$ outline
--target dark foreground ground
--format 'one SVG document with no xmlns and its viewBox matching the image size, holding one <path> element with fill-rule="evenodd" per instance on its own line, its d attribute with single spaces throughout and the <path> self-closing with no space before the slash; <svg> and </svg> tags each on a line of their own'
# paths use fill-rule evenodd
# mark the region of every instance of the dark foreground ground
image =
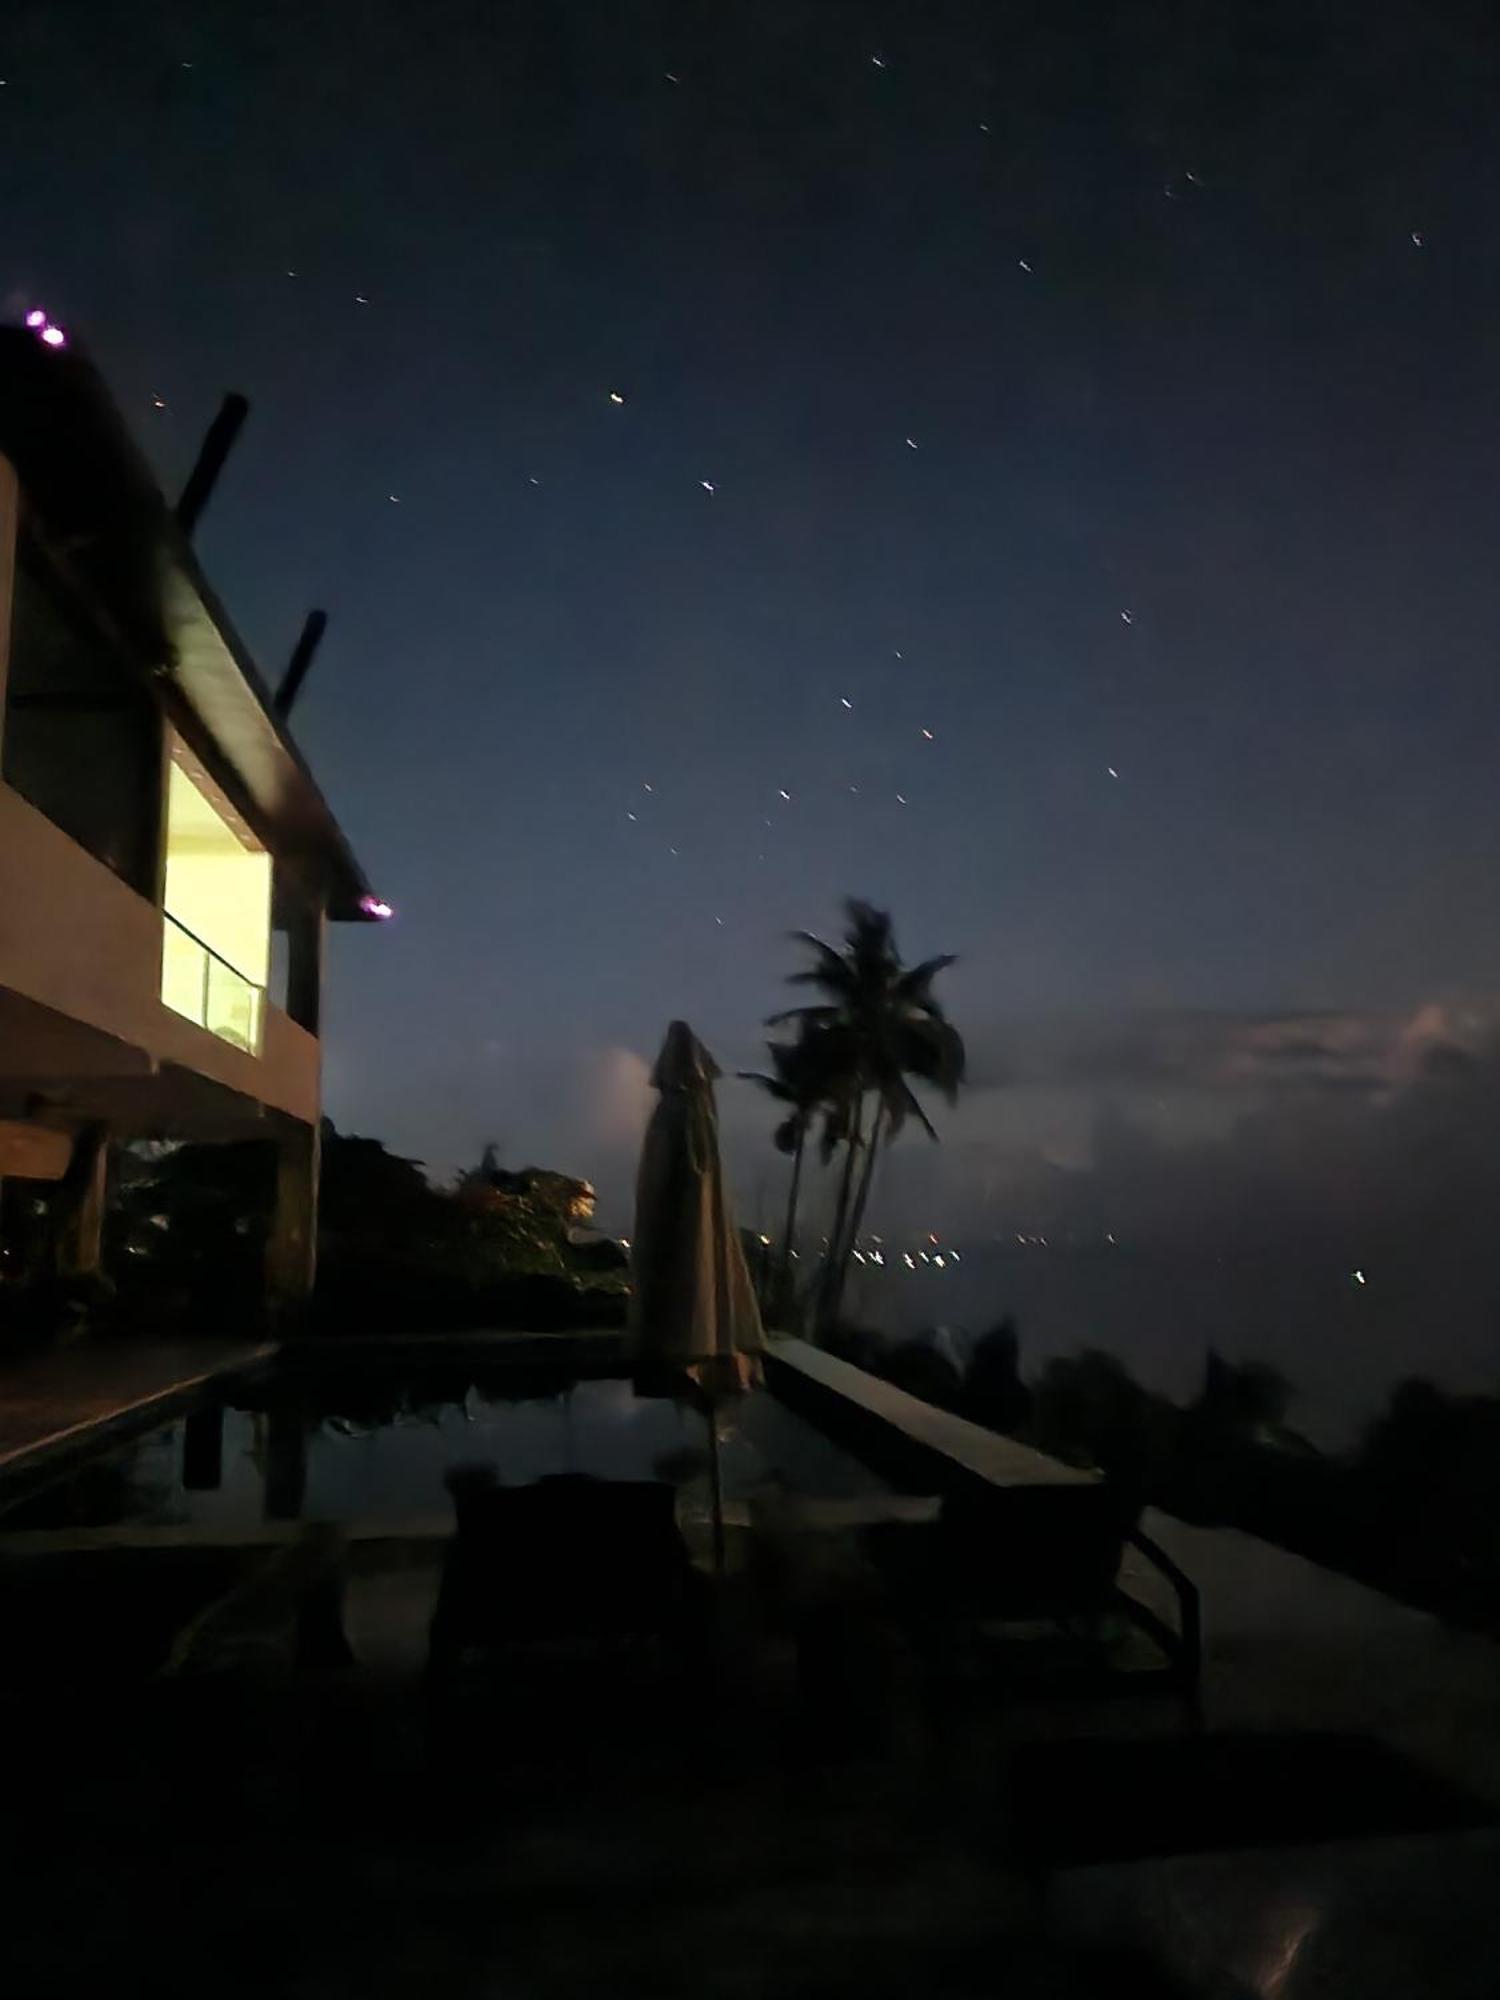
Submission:
<svg viewBox="0 0 1500 2000">
<path fill-rule="evenodd" d="M 736 1517 L 709 1652 L 686 1672 L 644 1653 L 567 1649 L 468 1671 L 437 1701 L 424 1688 L 425 1645 L 452 1509 L 351 1538 L 344 1613 L 352 1661 L 297 1669 L 284 1591 L 230 1593 L 230 1613 L 195 1623 L 245 1565 L 323 1532 L 310 1523 L 212 1518 L 191 1526 L 33 1530 L 17 1512 L 0 1538 L 0 1716 L 6 1750 L 0 1806 L 0 1994 L 20 2000 L 103 1994 L 544 2000 L 588 1994 L 676 1996 L 1159 1996 L 1494 2000 L 1500 1956 L 1500 1649 L 1253 1538 L 1149 1515 L 1146 1527 L 1202 1590 L 1206 1665 L 1200 1724 L 1174 1695 L 1059 1699 L 1044 1670 L 1023 1689 L 978 1669 L 932 1688 L 877 1606 L 831 1619 L 832 1645 L 797 1654 L 787 1609 L 755 1555 L 782 1522 Z M 848 1604 L 850 1543 L 823 1515 L 802 1547 L 802 1604 Z M 684 1525 L 701 1566 L 712 1566 L 700 1507 Z"/>
<path fill-rule="evenodd" d="M 686 1687 L 645 1659 L 554 1656 L 499 1675 L 479 1670 L 432 1709 L 418 1683 L 434 1570 L 423 1563 L 356 1582 L 348 1616 L 359 1665 L 294 1680 L 275 1653 L 109 1695 L 94 1674 L 5 1705 L 11 1758 L 5 1992 L 29 1996 L 131 1990 L 233 1996 L 573 1996 L 594 1991 L 655 1996 L 1101 1994 L 1124 1990 L 1129 1963 L 1050 1934 L 1046 1899 L 1007 1815 L 998 1741 L 924 1727 L 896 1662 L 870 1660 L 867 1684 L 823 1711 L 799 1693 L 789 1651 L 771 1635 L 734 1632 L 730 1663 Z M 1155 1974 L 1134 1991 L 1175 1991 Z"/>
</svg>

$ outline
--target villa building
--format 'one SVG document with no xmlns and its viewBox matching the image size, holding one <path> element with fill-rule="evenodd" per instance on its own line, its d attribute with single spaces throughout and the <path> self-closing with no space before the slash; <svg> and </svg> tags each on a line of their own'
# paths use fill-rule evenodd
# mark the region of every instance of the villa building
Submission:
<svg viewBox="0 0 1500 2000">
<path fill-rule="evenodd" d="M 188 537 L 227 448 L 223 418 L 176 508 L 169 507 L 94 368 L 36 314 L 30 330 L 0 330 L 0 1179 L 47 1182 L 62 1218 L 53 1253 L 63 1273 L 97 1267 L 110 1143 L 151 1138 L 268 1141 L 279 1161 L 266 1276 L 273 1300 L 295 1300 L 312 1284 L 320 1111 L 320 1025 L 325 925 L 385 916 L 246 650 L 199 568 Z"/>
</svg>

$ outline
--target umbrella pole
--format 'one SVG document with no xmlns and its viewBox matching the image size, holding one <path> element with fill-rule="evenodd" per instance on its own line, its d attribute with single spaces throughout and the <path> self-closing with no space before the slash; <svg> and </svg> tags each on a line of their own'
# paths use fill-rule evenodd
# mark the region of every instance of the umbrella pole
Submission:
<svg viewBox="0 0 1500 2000">
<path fill-rule="evenodd" d="M 719 1437 L 716 1402 L 710 1397 L 708 1404 L 709 1451 L 712 1495 L 713 1536 L 715 1574 L 722 1577 L 725 1570 L 725 1535 Z"/>
</svg>

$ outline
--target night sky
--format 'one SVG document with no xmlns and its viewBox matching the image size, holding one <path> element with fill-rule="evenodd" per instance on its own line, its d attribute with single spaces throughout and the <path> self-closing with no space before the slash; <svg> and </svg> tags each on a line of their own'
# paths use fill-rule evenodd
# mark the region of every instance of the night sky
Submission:
<svg viewBox="0 0 1500 2000">
<path fill-rule="evenodd" d="M 315 602 L 333 621 L 294 728 L 396 923 L 336 940 L 328 1057 L 331 1111 L 446 1170 L 494 1136 L 508 1153 L 608 1178 L 635 1128 L 642 1058 L 679 1013 L 733 1066 L 748 1060 L 802 924 L 827 930 L 850 891 L 891 907 L 907 953 L 959 952 L 947 994 L 995 1110 L 966 1139 L 1087 1157 L 1089 1119 L 1005 1097 L 1008 1047 L 1043 1021 L 1221 1017 L 1232 1025 L 1161 1116 L 1239 1070 L 1227 1045 L 1268 1017 L 1386 1023 L 1471 1015 L 1500 984 L 1496 428 L 1500 399 L 1500 47 L 1481 7 L 844 5 L 410 4 L 107 5 L 11 0 L 0 26 L 0 194 L 9 315 L 40 302 L 88 343 L 173 491 L 224 389 L 247 392 L 254 415 L 199 537 L 207 565 L 271 676 Z"/>
</svg>

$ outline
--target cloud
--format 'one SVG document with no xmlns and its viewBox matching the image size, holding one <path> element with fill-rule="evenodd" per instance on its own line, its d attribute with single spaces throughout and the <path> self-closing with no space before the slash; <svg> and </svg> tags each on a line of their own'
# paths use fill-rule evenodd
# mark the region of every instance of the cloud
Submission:
<svg viewBox="0 0 1500 2000">
<path fill-rule="evenodd" d="M 1042 1021 L 997 1022 L 970 1034 L 970 1080 L 980 1088 L 1030 1085 L 1094 1090 L 1164 1088 L 1246 1094 L 1285 1087 L 1378 1092 L 1397 1086 L 1436 1061 L 1462 1060 L 1494 1033 L 1499 1018 L 1492 1006 L 1427 1004 L 1407 1014 L 1340 1011 L 1254 1013 L 1226 1010 L 1145 1010 L 1117 1016 L 1054 1016 Z"/>
</svg>

